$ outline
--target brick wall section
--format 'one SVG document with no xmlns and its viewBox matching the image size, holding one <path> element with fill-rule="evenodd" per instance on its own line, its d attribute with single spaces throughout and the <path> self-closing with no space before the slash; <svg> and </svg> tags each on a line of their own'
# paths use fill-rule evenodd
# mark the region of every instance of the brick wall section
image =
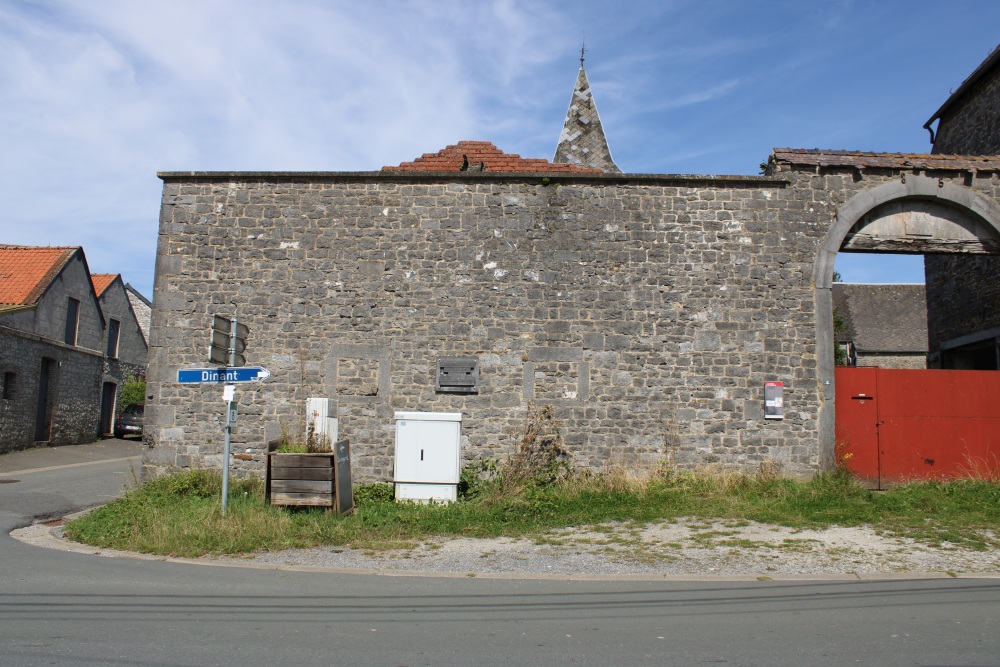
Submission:
<svg viewBox="0 0 1000 667">
<path fill-rule="evenodd" d="M 711 462 L 751 470 L 766 459 L 783 461 L 790 473 L 807 474 L 821 466 L 817 420 L 822 394 L 817 378 L 813 262 L 838 208 L 857 192 L 899 178 L 897 169 L 869 169 L 860 180 L 854 168 L 784 167 L 779 179 L 614 176 L 501 178 L 380 174 L 164 175 L 146 418 L 147 472 L 193 465 L 221 466 L 222 404 L 220 387 L 175 384 L 177 368 L 203 366 L 211 314 L 236 315 L 251 328 L 248 360 L 270 369 L 272 377 L 261 385 L 239 387 L 240 420 L 233 437 L 235 451 L 249 450 L 255 460 L 235 464 L 260 475 L 264 442 L 301 422 L 306 397 L 334 398 L 341 436 L 351 439 L 358 480 L 391 478 L 395 410 L 462 411 L 464 458 L 507 455 L 520 439 L 529 403 L 554 405 L 577 465 L 598 468 L 614 460 L 636 467 L 664 460 L 688 468 Z M 437 357 L 475 355 L 481 363 L 479 395 L 435 394 L 433 373 Z M 785 382 L 785 421 L 763 420 L 763 385 L 768 379 Z"/>
<path fill-rule="evenodd" d="M 939 122 L 933 146 L 933 153 L 944 154 L 983 155 L 1000 155 L 1000 66 L 995 66 L 992 71 L 986 74 L 958 99 L 952 102 Z"/>
</svg>

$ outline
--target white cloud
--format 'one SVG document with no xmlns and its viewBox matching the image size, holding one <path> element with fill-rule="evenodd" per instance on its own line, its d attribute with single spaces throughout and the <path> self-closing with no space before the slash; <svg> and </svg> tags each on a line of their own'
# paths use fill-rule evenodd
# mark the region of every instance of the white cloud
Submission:
<svg viewBox="0 0 1000 667">
<path fill-rule="evenodd" d="M 926 148 L 926 134 L 919 126 L 934 109 L 901 110 L 892 100 L 927 99 L 958 84 L 995 39 L 990 16 L 1000 19 L 1000 7 L 975 5 L 983 20 L 969 25 L 956 9 L 927 24 L 925 14 L 934 2 L 836 3 L 821 7 L 796 3 L 760 7 L 731 2 L 723 12 L 693 2 L 659 0 L 621 5 L 599 1 L 494 0 L 379 1 L 315 0 L 100 0 L 8 0 L 0 6 L 0 199 L 4 204 L 0 241 L 36 244 L 83 244 L 95 271 L 144 271 L 147 278 L 124 276 L 150 292 L 161 184 L 156 170 L 369 170 L 411 159 L 462 139 L 491 140 L 503 149 L 530 157 L 551 157 L 575 79 L 580 42 L 586 34 L 588 72 L 615 159 L 626 171 L 753 172 L 771 145 L 814 145 L 826 135 L 834 147 L 915 150 Z M 912 43 L 931 44 L 925 58 L 893 60 L 892 73 L 868 62 L 873 47 L 884 55 Z M 884 33 L 885 16 L 893 16 L 893 33 Z M 903 111 L 920 119 L 901 121 Z"/>
</svg>

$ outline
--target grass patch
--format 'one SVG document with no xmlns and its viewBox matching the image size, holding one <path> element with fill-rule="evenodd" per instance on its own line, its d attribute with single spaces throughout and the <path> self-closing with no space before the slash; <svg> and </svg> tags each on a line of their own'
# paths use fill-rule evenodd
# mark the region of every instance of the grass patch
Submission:
<svg viewBox="0 0 1000 667">
<path fill-rule="evenodd" d="M 623 479 L 620 475 L 572 474 L 547 468 L 542 476 L 478 478 L 461 501 L 446 506 L 393 503 L 391 486 L 383 484 L 356 487 L 356 512 L 346 518 L 321 509 L 278 507 L 265 504 L 260 480 L 234 480 L 226 518 L 220 515 L 221 477 L 208 471 L 197 471 L 156 479 L 125 493 L 122 498 L 65 525 L 68 537 L 94 546 L 174 556 L 233 555 L 300 547 L 326 546 L 374 551 L 413 547 L 428 540 L 449 537 L 538 537 L 547 532 L 572 526 L 588 526 L 605 534 L 609 543 L 629 541 L 629 536 L 597 524 L 622 521 L 632 529 L 651 523 L 693 516 L 706 531 L 700 537 L 706 544 L 723 542 L 732 532 L 710 530 L 715 521 L 734 527 L 753 521 L 797 528 L 870 525 L 883 534 L 913 538 L 934 545 L 949 543 L 976 549 L 1000 547 L 996 532 L 1000 526 L 1000 483 L 970 480 L 947 483 L 915 483 L 884 492 L 870 492 L 844 474 L 819 474 L 807 483 L 769 476 L 673 472 L 665 469 L 641 479 Z M 560 536 L 550 535 L 540 541 L 555 545 Z"/>
</svg>

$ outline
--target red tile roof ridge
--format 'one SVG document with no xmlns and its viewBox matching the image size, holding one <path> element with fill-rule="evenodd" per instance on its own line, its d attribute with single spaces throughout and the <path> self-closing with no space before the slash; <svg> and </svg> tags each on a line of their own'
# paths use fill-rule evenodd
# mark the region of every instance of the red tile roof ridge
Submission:
<svg viewBox="0 0 1000 667">
<path fill-rule="evenodd" d="M 0 304 L 34 306 L 50 284 L 73 256 L 83 250 L 78 246 L 25 246 L 0 244 Z"/>
<path fill-rule="evenodd" d="M 473 166 L 473 171 L 483 171 L 507 173 L 553 172 L 570 173 L 601 173 L 600 169 L 583 167 L 566 163 L 552 163 L 543 158 L 524 158 L 517 154 L 505 153 L 491 142 L 464 140 L 431 154 L 426 153 L 417 159 L 394 166 L 383 166 L 382 171 L 462 172 Z"/>
<path fill-rule="evenodd" d="M 114 281 L 120 274 L 91 274 L 91 280 L 96 294 L 99 298 L 104 292 Z"/>
</svg>

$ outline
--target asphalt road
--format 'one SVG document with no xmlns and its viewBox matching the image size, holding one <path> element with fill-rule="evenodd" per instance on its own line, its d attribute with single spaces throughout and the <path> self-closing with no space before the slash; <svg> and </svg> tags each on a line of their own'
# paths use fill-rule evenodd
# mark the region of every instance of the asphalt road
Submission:
<svg viewBox="0 0 1000 667">
<path fill-rule="evenodd" d="M 0 456 L 0 479 L 18 479 L 0 487 L 0 665 L 243 665 L 254 664 L 441 665 L 509 664 L 650 665 L 1000 665 L 1000 579 L 762 582 L 571 581 L 372 576 L 230 568 L 74 554 L 24 545 L 6 535 L 13 527 L 41 517 L 103 502 L 128 480 L 131 461 L 107 453 L 111 461 L 86 460 L 15 470 Z"/>
</svg>

